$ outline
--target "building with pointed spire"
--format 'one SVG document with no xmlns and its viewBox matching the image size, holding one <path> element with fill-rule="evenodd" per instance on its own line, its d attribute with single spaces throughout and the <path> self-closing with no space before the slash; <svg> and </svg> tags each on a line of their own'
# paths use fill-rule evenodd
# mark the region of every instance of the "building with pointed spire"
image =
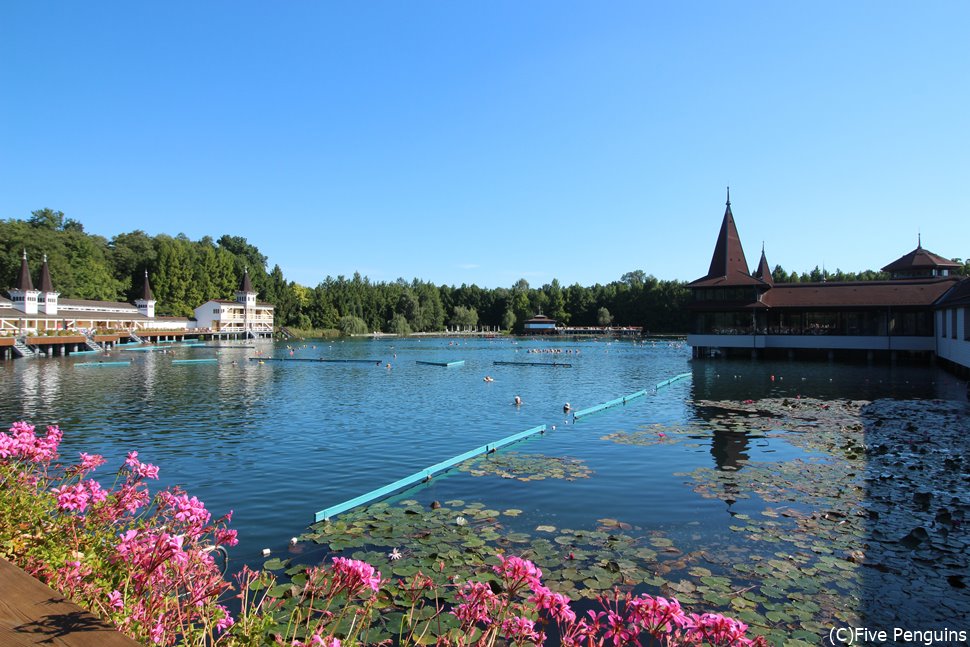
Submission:
<svg viewBox="0 0 970 647">
<path fill-rule="evenodd" d="M 135 301 L 135 305 L 141 314 L 147 318 L 151 319 L 155 319 L 155 307 L 156 303 L 150 285 L 147 267 L 145 270 L 143 291 L 141 297 Z"/>
<path fill-rule="evenodd" d="M 43 258 L 43 262 L 41 270 L 41 281 L 40 310 L 45 314 L 54 316 L 58 314 L 58 301 L 59 293 L 54 290 L 50 275 L 47 257 L 46 253 Z"/>
<path fill-rule="evenodd" d="M 890 274 L 890 280 L 843 282 L 797 283 L 774 283 L 763 245 L 757 269 L 749 272 L 728 195 L 728 201 L 707 274 L 689 284 L 692 296 L 690 304 L 691 324 L 688 339 L 695 357 L 718 355 L 793 355 L 797 353 L 836 355 L 888 353 L 894 357 L 901 352 L 929 357 L 937 355 L 940 324 L 938 309 L 960 280 L 950 272 L 960 265 L 923 249 L 920 242 L 917 249 L 882 268 Z M 951 330 L 966 319 L 953 318 Z"/>
<path fill-rule="evenodd" d="M 140 300 L 133 304 L 121 302 L 80 299 L 61 299 L 55 288 L 46 254 L 40 272 L 40 290 L 35 290 L 31 278 L 26 251 L 24 251 L 16 286 L 8 291 L 10 300 L 0 298 L 0 337 L 11 336 L 47 335 L 57 331 L 140 331 L 156 329 L 169 330 L 187 330 L 190 326 L 190 319 L 183 317 L 155 318 L 154 313 L 155 303 L 146 279 L 145 291 L 146 301 Z"/>
<path fill-rule="evenodd" d="M 9 291 L 10 301 L 13 310 L 17 311 L 23 315 L 38 315 L 38 298 L 41 292 L 34 289 L 33 283 L 30 275 L 26 249 L 23 250 L 21 267 L 18 274 L 16 286 Z"/>
<path fill-rule="evenodd" d="M 240 333 L 249 336 L 263 337 L 272 335 L 274 323 L 274 305 L 257 301 L 257 293 L 254 289 L 247 268 L 245 268 L 235 300 L 210 300 L 194 309 L 197 328 L 222 333 Z"/>
</svg>

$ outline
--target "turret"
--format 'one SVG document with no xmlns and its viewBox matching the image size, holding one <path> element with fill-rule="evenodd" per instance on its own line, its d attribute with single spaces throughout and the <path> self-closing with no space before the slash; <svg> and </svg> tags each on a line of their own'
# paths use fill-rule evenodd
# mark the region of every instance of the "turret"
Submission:
<svg viewBox="0 0 970 647">
<path fill-rule="evenodd" d="M 34 289 L 29 270 L 26 250 L 23 250 L 22 263 L 18 276 L 16 286 L 8 292 L 14 308 L 29 315 L 34 315 L 38 314 L 38 298 L 41 292 Z"/>
<path fill-rule="evenodd" d="M 148 270 L 146 268 L 145 275 L 143 293 L 142 297 L 136 300 L 135 304 L 141 314 L 148 318 L 154 318 L 155 314 L 155 308 L 156 302 L 153 296 L 150 286 L 148 274 Z"/>
</svg>

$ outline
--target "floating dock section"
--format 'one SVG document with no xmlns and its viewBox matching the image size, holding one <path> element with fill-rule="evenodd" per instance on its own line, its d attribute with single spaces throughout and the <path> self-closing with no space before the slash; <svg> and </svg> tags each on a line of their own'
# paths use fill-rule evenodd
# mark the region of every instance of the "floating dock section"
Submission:
<svg viewBox="0 0 970 647">
<path fill-rule="evenodd" d="M 459 360 L 448 362 L 443 362 L 423 361 L 419 360 L 415 363 L 422 365 L 430 365 L 444 367 L 454 367 L 464 365 L 465 360 Z"/>
<path fill-rule="evenodd" d="M 214 358 L 208 358 L 206 359 L 180 359 L 172 360 L 172 364 L 193 364 L 212 363 L 216 363 L 219 361 Z"/>
<path fill-rule="evenodd" d="M 657 384 L 655 388 L 659 390 L 661 388 L 665 387 L 678 381 L 684 379 L 689 378 L 693 375 L 690 372 L 677 375 L 667 380 L 661 382 Z"/>
<path fill-rule="evenodd" d="M 564 367 L 572 367 L 572 364 L 568 363 L 552 362 L 526 362 L 504 361 L 493 361 L 493 365 L 504 365 L 527 366 L 541 366 Z"/>
<path fill-rule="evenodd" d="M 624 405 L 629 401 L 646 395 L 648 390 L 642 390 L 607 402 L 590 408 L 579 410 L 574 413 L 574 419 L 578 419 L 604 410 L 619 405 Z M 654 389 L 655 391 L 681 380 L 691 377 L 692 373 L 683 373 L 663 381 L 657 384 Z"/>
<path fill-rule="evenodd" d="M 428 480 L 435 474 L 454 466 L 459 463 L 482 454 L 490 453 L 496 449 L 523 439 L 538 433 L 544 433 L 547 425 L 541 425 L 501 439 L 495 442 L 481 446 L 442 462 L 433 465 L 411 475 L 337 505 L 325 509 L 315 514 L 315 522 L 325 521 L 336 515 L 361 505 L 372 502 L 415 484 Z"/>
<path fill-rule="evenodd" d="M 628 401 L 647 395 L 647 390 L 642 390 L 607 402 L 596 406 L 580 410 L 574 413 L 574 419 L 578 419 L 618 405 L 625 405 Z"/>
<path fill-rule="evenodd" d="M 97 367 L 120 366 L 128 366 L 133 362 L 129 361 L 104 361 L 102 362 L 83 362 L 74 364 L 75 367 Z"/>
<path fill-rule="evenodd" d="M 338 359 L 316 358 L 285 358 L 263 357 L 250 357 L 249 361 L 256 361 L 265 362 L 269 361 L 284 362 L 298 362 L 321 363 L 357 363 L 377 365 L 383 363 L 383 360 L 367 359 Z"/>
</svg>

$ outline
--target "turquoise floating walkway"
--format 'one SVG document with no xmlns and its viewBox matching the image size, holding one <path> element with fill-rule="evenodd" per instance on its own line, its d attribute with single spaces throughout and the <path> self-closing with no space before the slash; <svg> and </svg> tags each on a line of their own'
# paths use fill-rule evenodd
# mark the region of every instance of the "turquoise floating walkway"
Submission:
<svg viewBox="0 0 970 647">
<path fill-rule="evenodd" d="M 180 359 L 172 360 L 172 364 L 191 364 L 212 363 L 216 363 L 219 361 L 214 358 L 207 358 L 205 359 Z"/>
<path fill-rule="evenodd" d="M 128 366 L 133 362 L 129 361 L 106 361 L 104 362 L 83 362 L 74 364 L 75 367 L 92 367 L 115 366 Z"/>
<path fill-rule="evenodd" d="M 585 416 L 616 406 L 624 404 L 629 401 L 647 395 L 647 390 L 642 390 L 607 402 L 590 408 L 579 410 L 574 413 L 574 419 L 578 419 Z"/>
<path fill-rule="evenodd" d="M 503 361 L 493 361 L 493 365 L 506 365 L 529 366 L 542 366 L 565 367 L 572 367 L 572 364 L 568 363 L 552 362 L 525 362 Z"/>
<path fill-rule="evenodd" d="M 619 405 L 624 404 L 629 401 L 643 396 L 647 394 L 647 390 L 641 390 L 623 397 L 615 399 L 599 405 L 574 412 L 574 419 L 578 419 L 585 416 Z M 682 373 L 659 383 L 655 386 L 655 390 L 668 386 L 680 380 L 691 377 L 692 373 Z"/>
<path fill-rule="evenodd" d="M 416 483 L 430 479 L 435 474 L 476 456 L 490 452 L 498 448 L 518 441 L 532 435 L 546 432 L 546 425 L 541 425 L 522 432 L 503 438 L 498 441 L 481 446 L 442 462 L 438 463 L 413 474 L 382 487 L 339 504 L 315 513 L 315 522 L 324 521 L 338 514 L 372 501 L 382 498 Z"/>
<path fill-rule="evenodd" d="M 684 379 L 689 378 L 693 375 L 690 373 L 682 373 L 662 382 L 658 383 L 655 388 L 658 389 L 669 385 L 675 382 Z"/>
<path fill-rule="evenodd" d="M 425 361 L 417 360 L 416 363 L 423 365 L 429 365 L 445 367 L 453 367 L 457 366 L 464 365 L 465 360 L 459 360 L 448 362 L 441 362 Z"/>
<path fill-rule="evenodd" d="M 359 359 L 337 359 L 315 358 L 288 358 L 260 357 L 249 357 L 249 361 L 258 361 L 297 362 L 328 363 L 352 363 L 377 364 L 382 364 L 383 360 Z"/>
</svg>

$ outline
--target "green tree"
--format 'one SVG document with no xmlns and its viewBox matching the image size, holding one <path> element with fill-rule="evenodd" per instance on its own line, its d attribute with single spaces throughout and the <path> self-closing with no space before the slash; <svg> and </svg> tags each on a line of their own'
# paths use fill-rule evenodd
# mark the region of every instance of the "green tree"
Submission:
<svg viewBox="0 0 970 647">
<path fill-rule="evenodd" d="M 28 224 L 33 227 L 37 228 L 53 230 L 61 230 L 64 225 L 64 213 L 60 211 L 55 211 L 48 208 L 32 211 L 31 217 L 28 220 Z"/>
<path fill-rule="evenodd" d="M 408 322 L 404 316 L 400 314 L 395 314 L 388 324 L 387 332 L 401 336 L 407 336 L 412 334 L 412 330 Z"/>
<path fill-rule="evenodd" d="M 472 329 L 478 325 L 478 314 L 475 308 L 467 308 L 463 306 L 455 306 L 451 320 L 451 324 L 463 330 Z"/>
<path fill-rule="evenodd" d="M 370 331 L 367 324 L 362 318 L 351 315 L 345 315 L 340 318 L 338 327 L 342 335 L 346 336 L 367 334 Z"/>
<path fill-rule="evenodd" d="M 599 326 L 608 326 L 613 322 L 613 318 L 609 310 L 605 307 L 600 307 L 597 312 L 597 322 Z"/>
</svg>

